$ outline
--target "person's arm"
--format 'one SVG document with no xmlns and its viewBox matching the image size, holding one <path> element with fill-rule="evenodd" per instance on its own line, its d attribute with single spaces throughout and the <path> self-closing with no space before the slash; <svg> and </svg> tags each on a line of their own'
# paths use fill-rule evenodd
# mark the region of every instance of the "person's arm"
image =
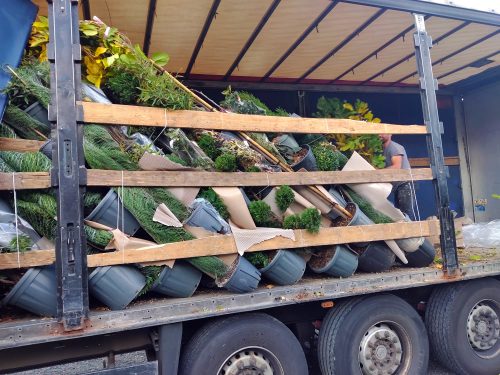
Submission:
<svg viewBox="0 0 500 375">
<path fill-rule="evenodd" d="M 391 165 L 385 168 L 388 169 L 402 169 L 403 156 L 401 155 L 395 155 L 391 157 Z"/>
</svg>

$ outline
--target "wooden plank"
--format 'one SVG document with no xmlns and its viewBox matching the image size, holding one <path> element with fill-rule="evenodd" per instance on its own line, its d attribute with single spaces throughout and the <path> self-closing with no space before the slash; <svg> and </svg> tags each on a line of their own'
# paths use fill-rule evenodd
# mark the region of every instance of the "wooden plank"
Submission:
<svg viewBox="0 0 500 375">
<path fill-rule="evenodd" d="M 50 180 L 50 176 L 49 172 L 17 172 L 14 174 L 15 178 L 15 186 L 16 190 L 31 189 L 41 189 L 50 188 L 51 185 Z M 12 173 L 0 173 L 0 190 L 13 190 L 13 182 Z"/>
<path fill-rule="evenodd" d="M 412 180 L 432 180 L 432 172 L 430 168 L 421 168 L 410 171 L 385 169 L 369 171 L 343 171 L 321 172 L 285 172 L 273 173 L 251 172 L 242 173 L 213 172 L 145 171 L 123 172 L 123 186 L 154 186 L 177 187 L 195 187 L 210 186 L 214 187 L 235 186 L 251 186 L 312 185 L 378 182 L 386 182 Z M 122 171 L 88 170 L 88 186 L 117 186 L 122 185 Z"/>
<path fill-rule="evenodd" d="M 171 111 L 166 109 L 123 105 L 82 102 L 84 122 L 113 125 L 131 125 L 161 127 L 199 129 L 227 130 L 252 132 L 339 134 L 427 134 L 426 126 L 416 125 L 407 125 L 377 124 L 347 119 L 328 119 L 264 116 L 202 111 Z"/>
<path fill-rule="evenodd" d="M 265 241 L 252 247 L 248 251 L 266 251 L 284 248 L 288 249 L 312 246 L 319 246 L 366 241 L 373 241 L 427 236 L 434 236 L 439 234 L 439 220 L 429 220 L 420 222 L 382 224 L 359 227 L 344 227 L 322 228 L 318 234 L 311 234 L 304 230 L 295 230 L 296 241 L 280 237 Z M 151 262 L 180 259 L 200 256 L 233 254 L 237 252 L 233 236 L 225 235 L 161 245 L 121 252 L 112 252 L 88 255 L 88 267 L 94 267 L 110 265 Z M 17 253 L 8 253 L 0 254 L 0 270 L 4 269 L 27 268 L 52 264 L 55 260 L 54 249 L 48 250 L 31 251 L 20 254 L 19 261 Z"/>
<path fill-rule="evenodd" d="M 430 159 L 428 158 L 409 158 L 410 166 L 414 168 L 417 167 L 429 167 L 430 165 Z M 460 160 L 458 156 L 455 156 L 451 157 L 445 157 L 445 165 L 448 166 L 459 166 L 460 164 Z"/>
<path fill-rule="evenodd" d="M 0 151 L 5 151 L 28 152 L 37 152 L 40 148 L 45 142 L 43 141 L 30 140 L 9 138 L 0 137 Z"/>
<path fill-rule="evenodd" d="M 91 169 L 87 171 L 87 186 L 122 186 L 152 186 L 175 187 L 200 187 L 211 186 L 215 187 L 236 186 L 251 186 L 312 185 L 399 181 L 414 180 L 432 180 L 432 172 L 430 168 L 418 168 L 411 171 L 386 169 L 367 171 L 300 172 L 287 172 L 273 173 L 251 172 L 241 173 L 193 171 L 186 172 L 172 171 L 127 171 L 123 171 L 97 170 Z M 26 172 L 15 174 L 15 189 L 38 189 L 50 187 L 50 177 L 48 172 Z M 0 173 L 0 190 L 13 190 L 12 173 Z"/>
</svg>

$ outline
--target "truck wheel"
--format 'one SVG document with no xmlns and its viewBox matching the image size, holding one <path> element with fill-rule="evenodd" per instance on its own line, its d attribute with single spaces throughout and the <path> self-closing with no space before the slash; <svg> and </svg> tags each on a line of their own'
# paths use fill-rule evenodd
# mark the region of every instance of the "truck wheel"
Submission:
<svg viewBox="0 0 500 375">
<path fill-rule="evenodd" d="M 355 375 L 361 374 L 366 375 L 391 374 L 420 375 L 426 373 L 428 364 L 428 341 L 425 326 L 421 318 L 411 306 L 401 299 L 393 295 L 381 295 L 362 298 L 354 298 L 337 304 L 326 316 L 320 329 L 318 345 L 318 354 L 320 367 L 323 375 L 342 375 L 346 374 Z"/>
<path fill-rule="evenodd" d="M 443 286 L 437 289 L 432 294 L 427 305 L 425 318 L 432 350 L 437 360 L 444 366 L 461 375 L 498 375 L 500 371 L 500 281 L 488 278 Z"/>
<path fill-rule="evenodd" d="M 180 368 L 180 374 L 187 375 L 211 374 L 216 375 L 308 375 L 308 368 L 304 353 L 298 341 L 291 331 L 280 321 L 266 314 L 243 314 L 211 322 L 197 332 L 191 339 L 184 350 Z"/>
</svg>

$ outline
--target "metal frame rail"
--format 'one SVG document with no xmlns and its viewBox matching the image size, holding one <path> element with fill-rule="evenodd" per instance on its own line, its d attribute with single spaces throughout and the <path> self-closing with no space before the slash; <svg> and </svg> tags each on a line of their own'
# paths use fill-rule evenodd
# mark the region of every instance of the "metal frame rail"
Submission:
<svg viewBox="0 0 500 375">
<path fill-rule="evenodd" d="M 82 148 L 82 124 L 78 122 L 78 114 L 76 103 L 80 95 L 80 65 L 81 55 L 78 28 L 78 0 L 49 0 L 49 19 L 51 38 L 49 53 L 52 71 L 51 81 L 52 93 L 51 120 L 56 124 L 54 134 L 57 146 L 53 156 L 54 166 L 52 171 L 53 185 L 58 190 L 58 228 L 56 265 L 58 278 L 58 320 L 63 323 L 63 330 L 68 331 L 85 328 L 89 332 L 98 333 L 84 322 L 88 314 L 88 296 L 86 258 L 82 245 L 86 242 L 83 231 L 82 198 L 86 177 Z M 429 50 L 431 41 L 425 32 L 423 16 L 416 16 L 417 32 L 415 37 L 417 58 L 421 80 L 422 103 L 427 126 L 431 132 L 428 142 L 434 173 L 441 228 L 443 234 L 441 238 L 446 270 L 451 271 L 456 270 L 458 265 L 453 233 L 453 223 L 450 212 L 443 153 L 441 142 L 441 127 L 439 121 L 435 93 L 437 87 L 433 78 Z M 165 308 L 162 319 L 153 322 L 169 323 L 168 308 Z M 232 301 L 248 298 L 248 296 L 233 296 Z M 118 313 L 124 317 L 130 316 L 131 310 Z M 47 323 L 53 335 L 55 328 L 51 323 Z M 333 281 L 326 284 L 338 285 L 344 283 Z M 37 339 L 30 337 L 23 344 Z M 318 291 L 325 288 L 317 284 Z M 187 299 L 186 304 L 194 303 Z M 116 316 L 108 313 L 104 316 Z M 178 306 L 185 305 L 179 301 Z M 277 292 L 269 292 L 271 296 Z M 91 320 L 96 323 L 95 317 Z M 60 329 L 55 330 L 62 333 Z"/>
</svg>

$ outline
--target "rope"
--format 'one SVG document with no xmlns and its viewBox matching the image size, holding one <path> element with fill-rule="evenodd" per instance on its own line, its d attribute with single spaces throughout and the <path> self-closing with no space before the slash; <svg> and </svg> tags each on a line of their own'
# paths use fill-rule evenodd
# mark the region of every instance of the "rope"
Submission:
<svg viewBox="0 0 500 375">
<path fill-rule="evenodd" d="M 158 139 L 164 132 L 167 128 L 168 126 L 167 111 L 165 108 L 164 113 L 164 127 L 162 129 L 152 142 L 153 146 L 155 143 Z"/>
<path fill-rule="evenodd" d="M 414 216 L 418 219 L 420 230 L 420 235 L 423 236 L 423 232 L 421 219 L 420 215 L 418 202 L 415 190 L 414 183 L 414 178 L 412 173 L 412 169 L 410 168 L 409 170 L 411 179 L 410 188 L 412 196 L 412 211 Z M 416 205 L 417 215 L 415 215 L 415 210 L 414 208 Z"/>
<path fill-rule="evenodd" d="M 17 202 L 17 195 L 15 183 L 15 172 L 12 172 L 12 181 L 13 189 L 14 203 L 15 219 L 16 239 L 17 256 L 18 268 L 21 268 L 20 256 L 19 239 L 18 219 Z"/>
</svg>

